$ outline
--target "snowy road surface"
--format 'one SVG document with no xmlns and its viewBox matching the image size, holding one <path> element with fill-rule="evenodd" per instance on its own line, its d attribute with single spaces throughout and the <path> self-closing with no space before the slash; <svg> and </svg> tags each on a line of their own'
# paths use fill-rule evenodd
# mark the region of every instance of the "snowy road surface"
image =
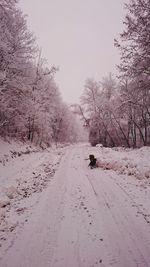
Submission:
<svg viewBox="0 0 150 267">
<path fill-rule="evenodd" d="M 98 266 L 105 267 L 113 266 L 118 267 L 139 267 L 150 266 L 150 224 L 148 218 L 150 214 L 144 214 L 143 205 L 140 193 L 141 191 L 135 177 L 126 177 L 119 175 L 113 171 L 107 171 L 100 168 L 91 170 L 87 168 L 88 162 L 86 159 L 91 152 L 92 154 L 92 148 L 84 146 L 74 146 L 68 149 L 64 156 L 52 182 L 45 191 L 44 196 L 38 204 L 29 221 L 27 222 L 22 231 L 16 238 L 13 244 L 7 252 L 0 263 L 0 267 L 94 267 Z"/>
</svg>

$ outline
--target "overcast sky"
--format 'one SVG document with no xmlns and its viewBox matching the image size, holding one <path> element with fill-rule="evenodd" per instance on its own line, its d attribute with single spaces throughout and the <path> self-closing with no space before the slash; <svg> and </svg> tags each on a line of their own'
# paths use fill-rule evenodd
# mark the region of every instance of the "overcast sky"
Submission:
<svg viewBox="0 0 150 267">
<path fill-rule="evenodd" d="M 30 30 L 34 32 L 37 38 L 38 45 L 42 47 L 42 53 L 44 57 L 46 57 L 49 66 L 54 65 L 59 66 L 60 70 L 56 75 L 56 81 L 59 86 L 63 99 L 68 103 L 78 103 L 83 90 L 85 80 L 90 77 L 100 80 L 110 72 L 114 73 L 116 64 L 119 62 L 119 52 L 114 46 L 114 39 L 123 31 L 123 24 L 122 22 L 125 14 L 124 5 L 125 0 L 41 0 L 20 0 L 20 6 L 24 13 L 28 15 L 27 21 Z"/>
</svg>

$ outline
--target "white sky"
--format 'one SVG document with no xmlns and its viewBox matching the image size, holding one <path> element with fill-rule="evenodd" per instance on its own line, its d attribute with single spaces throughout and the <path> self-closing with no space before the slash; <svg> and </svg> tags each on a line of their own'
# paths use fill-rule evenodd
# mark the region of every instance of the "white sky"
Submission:
<svg viewBox="0 0 150 267">
<path fill-rule="evenodd" d="M 59 86 L 63 99 L 68 103 L 74 103 L 79 102 L 79 99 L 83 91 L 85 80 L 90 77 L 100 80 L 110 72 L 115 73 L 115 66 L 119 61 L 119 52 L 114 46 L 114 38 L 117 38 L 123 29 L 123 20 L 125 12 L 123 8 L 125 0 L 42 0 L 20 0 L 20 6 L 24 13 L 28 15 L 28 25 L 30 30 L 34 32 L 37 38 L 38 45 L 42 47 L 43 56 L 46 57 L 49 66 L 54 65 L 59 66 L 60 70 L 56 75 L 56 81 Z"/>
</svg>

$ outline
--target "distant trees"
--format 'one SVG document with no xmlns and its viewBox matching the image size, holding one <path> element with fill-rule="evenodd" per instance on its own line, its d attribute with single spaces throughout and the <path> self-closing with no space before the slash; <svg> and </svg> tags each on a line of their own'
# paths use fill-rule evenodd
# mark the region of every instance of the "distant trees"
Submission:
<svg viewBox="0 0 150 267">
<path fill-rule="evenodd" d="M 119 79 L 117 83 L 110 75 L 104 78 L 102 82 L 88 81 L 88 91 L 87 88 L 87 81 L 86 83 L 81 102 L 83 106 L 87 105 L 87 110 L 90 122 L 90 132 L 89 137 L 91 144 L 101 143 L 105 146 L 110 146 L 123 145 L 129 147 L 135 147 L 143 145 L 150 145 L 150 0 L 131 0 L 127 5 L 126 3 L 127 14 L 124 21 L 125 28 L 122 34 L 120 34 L 120 39 L 115 41 L 115 45 L 120 51 L 121 57 L 121 61 L 118 67 L 119 73 Z"/>
<path fill-rule="evenodd" d="M 88 79 L 85 84 L 85 89 L 81 98 L 81 102 L 82 104 L 85 108 L 85 112 L 88 114 L 90 123 L 89 126 L 90 130 L 89 135 L 89 141 L 90 141 L 92 145 L 96 145 L 98 143 L 104 143 L 102 144 L 106 146 L 109 145 L 114 146 L 115 144 L 114 138 L 111 134 L 111 118 L 110 120 L 112 109 L 112 104 L 114 100 L 115 92 L 115 81 L 110 74 L 109 76 L 104 78 L 102 82 L 97 82 L 92 79 Z"/>
<path fill-rule="evenodd" d="M 92 80 L 86 82 L 86 86 L 81 99 L 81 104 L 84 109 L 84 116 L 89 123 L 89 140 L 92 145 L 96 145 L 97 143 L 101 143 L 105 146 L 120 146 L 135 147 L 143 145 L 148 145 L 150 141 L 150 135 L 149 131 L 150 127 L 150 106 L 149 95 L 145 94 L 145 92 L 138 81 L 134 80 L 130 81 L 121 79 L 118 84 L 116 82 L 110 74 L 109 76 L 104 78 L 102 82 L 95 82 Z M 95 83 L 96 85 L 97 90 L 95 90 Z M 81 114 L 83 118 L 83 114 L 81 113 Z"/>
<path fill-rule="evenodd" d="M 37 144 L 41 145 L 44 143 L 49 145 L 53 142 L 62 142 L 67 141 L 74 142 L 77 136 L 73 114 L 69 108 L 64 104 L 60 95 L 59 90 L 55 82 L 55 74 L 58 69 L 55 67 L 47 68 L 44 60 L 41 56 L 41 53 L 37 47 L 35 37 L 27 28 L 26 18 L 17 6 L 17 0 L 1 0 L 0 3 L 0 136 L 7 137 L 14 137 L 21 140 L 28 140 Z"/>
</svg>

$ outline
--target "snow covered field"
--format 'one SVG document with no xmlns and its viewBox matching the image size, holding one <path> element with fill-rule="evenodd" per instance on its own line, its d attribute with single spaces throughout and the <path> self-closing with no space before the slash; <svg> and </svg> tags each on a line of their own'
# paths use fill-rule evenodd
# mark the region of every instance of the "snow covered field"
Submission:
<svg viewBox="0 0 150 267">
<path fill-rule="evenodd" d="M 0 193 L 0 241 L 1 245 L 0 250 L 0 267 L 94 267 L 98 266 L 107 267 L 111 266 L 120 267 L 138 267 L 150 266 L 150 147 L 145 147 L 135 150 L 119 148 L 109 148 L 91 147 L 87 144 L 83 145 L 76 145 L 64 148 L 52 149 L 44 151 L 38 151 L 32 147 L 22 147 L 14 145 L 1 144 L 0 169 L 0 184 L 1 188 Z M 89 154 L 94 154 L 98 160 L 99 168 L 92 170 L 88 168 L 88 158 Z"/>
</svg>

